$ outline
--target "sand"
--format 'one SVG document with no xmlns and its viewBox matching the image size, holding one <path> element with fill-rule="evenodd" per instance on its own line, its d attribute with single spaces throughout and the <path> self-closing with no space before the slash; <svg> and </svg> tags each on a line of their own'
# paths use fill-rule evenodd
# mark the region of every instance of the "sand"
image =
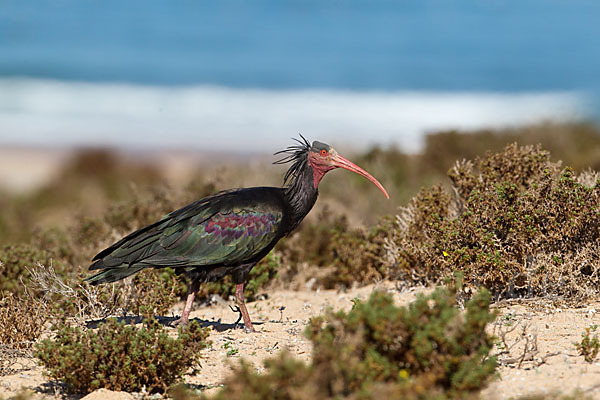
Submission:
<svg viewBox="0 0 600 400">
<path fill-rule="evenodd" d="M 569 394 L 578 389 L 595 398 L 600 399 L 600 362 L 589 364 L 578 354 L 573 343 L 580 340 L 582 332 L 591 324 L 599 323 L 600 303 L 595 303 L 583 308 L 557 308 L 549 304 L 533 301 L 496 304 L 500 314 L 495 328 L 497 335 L 516 327 L 507 337 L 507 344 L 511 346 L 518 341 L 508 354 L 500 354 L 499 377 L 483 391 L 482 399 L 511 399 L 525 394 L 555 392 Z M 230 310 L 227 302 L 221 301 L 209 306 L 196 306 L 191 315 L 211 327 L 211 347 L 203 351 L 203 360 L 200 375 L 185 377 L 186 382 L 208 393 L 216 392 L 233 367 L 242 356 L 262 371 L 262 360 L 273 356 L 284 348 L 300 359 L 307 361 L 311 358 L 311 344 L 302 334 L 310 317 L 321 314 L 327 307 L 350 310 L 353 298 L 366 299 L 373 290 L 384 290 L 393 294 L 397 304 L 407 304 L 419 294 L 432 290 L 427 288 L 398 291 L 390 281 L 342 292 L 331 290 L 305 290 L 301 291 L 279 290 L 270 291 L 267 298 L 250 303 L 248 307 L 258 333 L 249 334 L 234 326 L 237 315 Z M 33 390 L 35 399 L 64 398 L 61 387 L 53 383 L 44 376 L 43 369 L 30 359 L 21 359 L 22 370 L 12 375 L 0 377 L 0 397 L 9 398 L 23 389 Z M 131 394 L 109 391 L 102 389 L 88 395 L 86 399 L 118 400 L 132 397 Z M 529 338 L 529 347 L 537 343 L 537 351 L 529 352 L 522 361 L 524 339 Z M 172 312 L 179 313 L 184 304 L 178 304 Z M 141 394 L 132 394 L 138 399 Z M 523 336 L 523 325 L 527 327 Z"/>
</svg>

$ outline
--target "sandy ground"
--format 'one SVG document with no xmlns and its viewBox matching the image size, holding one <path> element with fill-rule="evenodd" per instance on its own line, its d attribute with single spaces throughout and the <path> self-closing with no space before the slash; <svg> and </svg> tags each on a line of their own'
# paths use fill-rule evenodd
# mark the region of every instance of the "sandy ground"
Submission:
<svg viewBox="0 0 600 400">
<path fill-rule="evenodd" d="M 593 398 L 600 398 L 600 363 L 586 363 L 582 356 L 578 356 L 573 343 L 581 339 L 581 333 L 591 324 L 600 324 L 600 303 L 594 303 L 585 308 L 573 309 L 561 309 L 535 302 L 509 304 L 497 304 L 500 313 L 495 329 L 496 336 L 508 331 L 505 345 L 511 347 L 509 352 L 500 354 L 499 377 L 483 392 L 482 399 L 508 399 L 531 393 L 554 392 L 569 394 L 578 388 Z M 397 304 L 406 304 L 415 299 L 416 295 L 431 290 L 421 288 L 398 292 L 390 282 L 344 291 L 271 291 L 268 298 L 250 303 L 248 308 L 259 333 L 248 334 L 233 325 L 238 313 L 232 313 L 225 301 L 196 308 L 191 315 L 212 328 L 210 338 L 212 346 L 204 351 L 201 375 L 186 377 L 186 382 L 209 393 L 217 391 L 221 383 L 230 372 L 232 366 L 242 357 L 250 361 L 261 371 L 263 359 L 272 357 L 284 347 L 300 359 L 309 360 L 311 356 L 310 342 L 302 335 L 309 318 L 320 314 L 328 307 L 335 309 L 350 309 L 354 298 L 366 299 L 373 290 L 385 290 L 393 294 Z M 51 398 L 64 397 L 59 386 L 52 384 L 43 374 L 43 369 L 32 360 L 22 359 L 20 364 L 26 368 L 15 374 L 0 377 L 0 397 L 9 398 L 24 388 L 33 389 L 36 398 Z M 88 399 L 114 400 L 133 397 L 129 394 L 101 390 L 88 395 Z M 178 313 L 183 305 L 179 303 L 173 312 Z M 531 351 L 525 352 L 523 347 L 526 343 Z"/>
<path fill-rule="evenodd" d="M 77 154 L 78 149 L 72 148 L 42 148 L 10 146 L 0 145 L 0 189 L 15 193 L 27 193 L 37 189 L 51 181 L 57 177 L 66 163 Z M 196 150 L 173 150 L 156 149 L 124 150 L 111 149 L 121 158 L 133 162 L 152 164 L 163 173 L 167 181 L 174 185 L 187 184 L 199 166 L 227 165 L 229 163 L 239 163 L 262 159 L 266 155 L 258 154 L 245 154 L 214 152 L 209 153 Z M 270 158 L 266 159 L 265 166 L 269 163 Z"/>
<path fill-rule="evenodd" d="M 20 147 L 0 146 L 0 189 L 19 193 L 31 191 L 46 183 L 56 177 L 64 163 L 70 155 L 69 150 L 59 149 L 40 149 L 25 147 Z"/>
</svg>

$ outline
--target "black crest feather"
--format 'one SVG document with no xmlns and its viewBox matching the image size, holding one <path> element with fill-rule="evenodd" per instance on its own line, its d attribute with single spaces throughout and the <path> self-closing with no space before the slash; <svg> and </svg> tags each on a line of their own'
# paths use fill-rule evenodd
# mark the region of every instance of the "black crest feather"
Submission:
<svg viewBox="0 0 600 400">
<path fill-rule="evenodd" d="M 284 184 L 288 183 L 292 177 L 297 176 L 306 165 L 307 155 L 311 146 L 307 139 L 301 134 L 299 134 L 300 138 L 291 138 L 299 144 L 290 146 L 284 150 L 279 151 L 273 154 L 276 155 L 284 154 L 284 157 L 274 162 L 274 164 L 280 164 L 293 163 L 287 171 L 284 177 Z"/>
</svg>

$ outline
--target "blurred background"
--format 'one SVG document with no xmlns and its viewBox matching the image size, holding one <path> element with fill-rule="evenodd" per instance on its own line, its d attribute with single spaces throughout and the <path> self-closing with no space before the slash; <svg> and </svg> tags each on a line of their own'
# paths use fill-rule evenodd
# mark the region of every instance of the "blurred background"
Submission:
<svg viewBox="0 0 600 400">
<path fill-rule="evenodd" d="M 0 137 L 2 144 L 55 146 L 92 145 L 140 148 L 192 148 L 204 150 L 270 152 L 289 143 L 289 137 L 301 132 L 307 136 L 355 147 L 371 144 L 396 144 L 410 152 L 421 149 L 423 133 L 441 129 L 517 125 L 546 119 L 567 120 L 598 117 L 600 92 L 600 4 L 592 0 L 460 1 L 424 0 L 384 1 L 252 1 L 230 0 L 214 2 L 178 1 L 57 0 L 31 1 L 4 0 L 0 6 Z"/>
<path fill-rule="evenodd" d="M 376 209 L 375 217 L 391 211 L 408 200 L 421 185 L 438 182 L 457 158 L 472 157 L 511 141 L 542 143 L 556 156 L 581 168 L 597 165 L 600 150 L 596 123 L 600 117 L 600 3 L 592 0 L 458 1 L 427 0 L 373 1 L 305 0 L 301 1 L 227 0 L 213 2 L 181 1 L 3 0 L 0 4 L 0 191 L 37 196 L 42 207 L 49 203 L 48 188 L 63 193 L 62 204 L 76 204 L 66 188 L 58 189 L 56 182 L 71 182 L 65 177 L 83 173 L 85 183 L 96 178 L 97 167 L 114 172 L 115 179 L 156 186 L 156 181 L 178 187 L 193 181 L 210 180 L 216 189 L 257 184 L 280 184 L 283 168 L 269 165 L 273 152 L 287 146 L 297 134 L 329 143 L 358 162 L 392 188 L 393 202 L 362 201 Z M 329 179 L 365 190 L 364 182 L 342 174 L 326 180 L 322 193 L 343 203 L 348 193 L 327 187 Z M 148 182 L 131 173 L 139 163 L 156 171 Z M 93 191 L 89 198 L 127 199 L 132 193 L 114 190 L 106 196 Z M 354 212 L 362 222 L 366 213 L 358 207 Z"/>
</svg>

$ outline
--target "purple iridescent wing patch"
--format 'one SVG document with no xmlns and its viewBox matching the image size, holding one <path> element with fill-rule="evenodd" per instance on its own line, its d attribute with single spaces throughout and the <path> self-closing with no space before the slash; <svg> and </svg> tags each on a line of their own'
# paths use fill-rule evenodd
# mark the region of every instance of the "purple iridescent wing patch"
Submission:
<svg viewBox="0 0 600 400">
<path fill-rule="evenodd" d="M 239 264 L 251 259 L 273 244 L 274 240 L 278 238 L 278 232 L 282 217 L 281 212 L 276 211 L 233 210 L 229 212 L 219 212 L 204 220 L 197 225 L 192 224 L 184 229 L 173 232 L 162 240 L 162 248 L 168 252 L 162 252 L 145 260 L 145 262 L 163 265 L 196 265 Z"/>
<path fill-rule="evenodd" d="M 236 239 L 244 237 L 260 237 L 273 231 L 280 218 L 273 214 L 268 214 L 253 212 L 242 214 L 233 213 L 227 214 L 217 214 L 212 218 L 203 224 L 204 229 L 207 234 L 225 237 L 232 237 Z"/>
</svg>

